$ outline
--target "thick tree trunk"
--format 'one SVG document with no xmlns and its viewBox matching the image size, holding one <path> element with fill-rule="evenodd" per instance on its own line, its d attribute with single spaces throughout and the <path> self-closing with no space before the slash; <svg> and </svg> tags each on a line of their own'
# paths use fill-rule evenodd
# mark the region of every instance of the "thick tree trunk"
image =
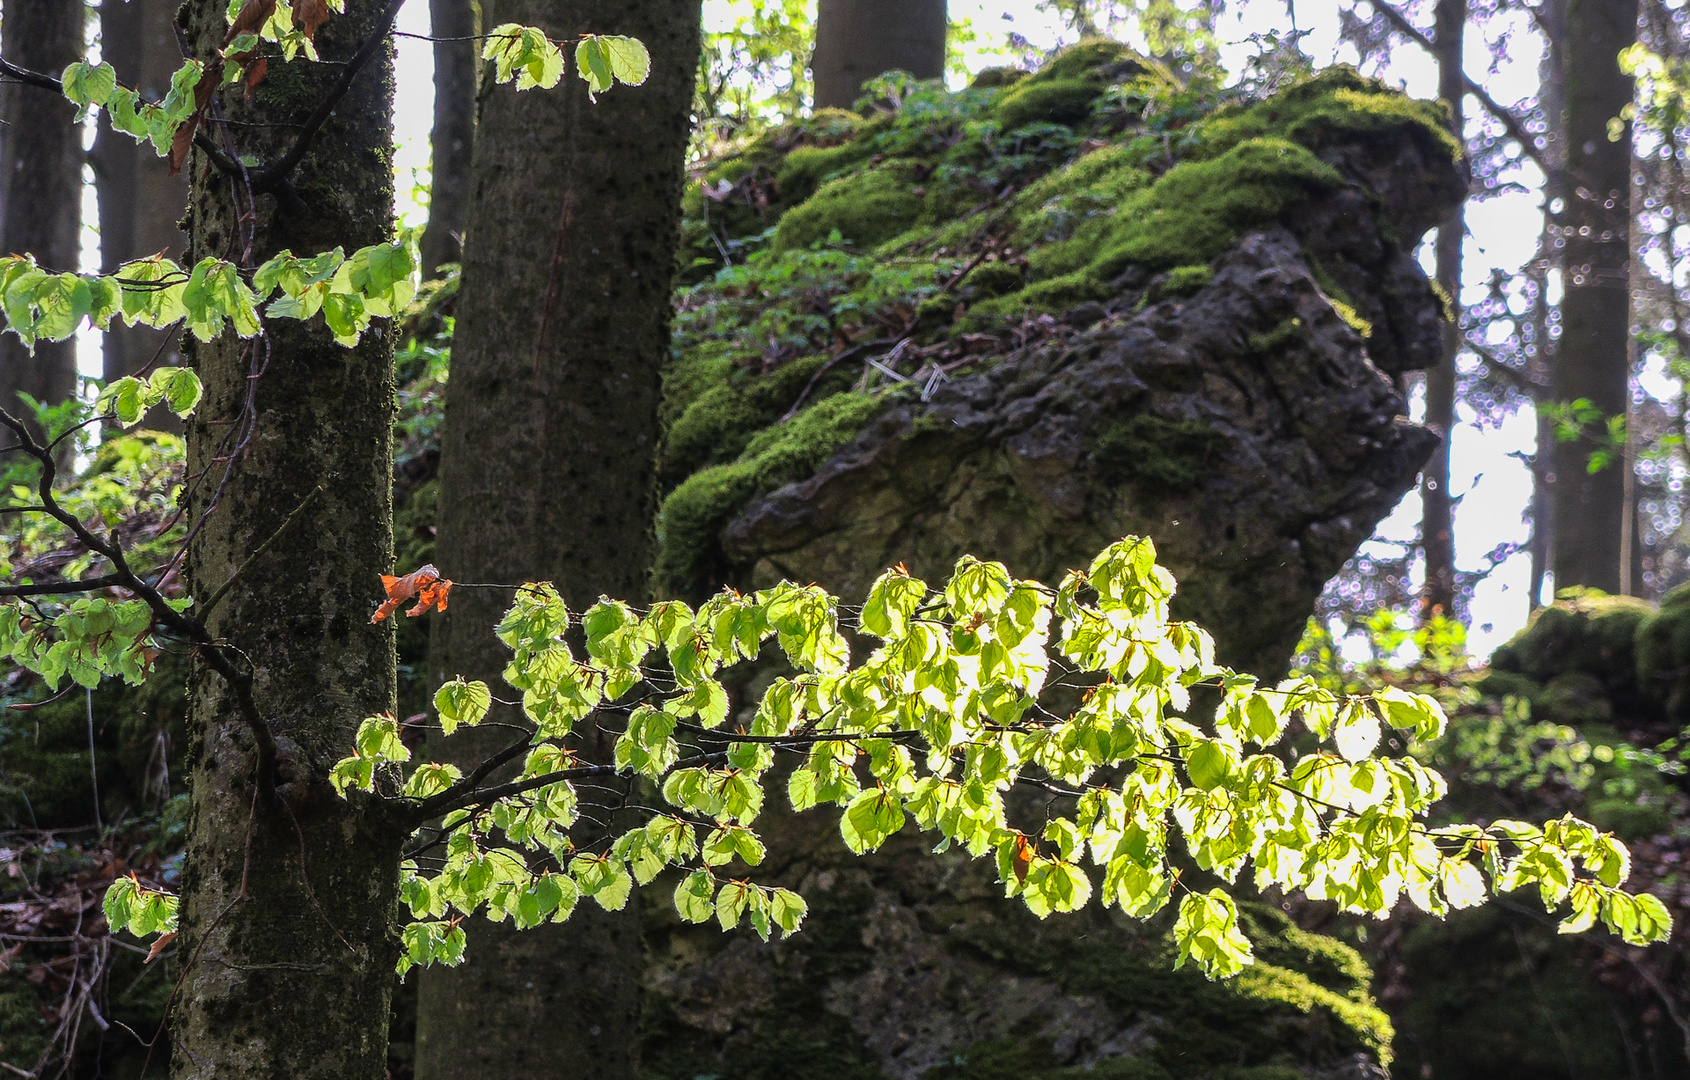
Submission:
<svg viewBox="0 0 1690 1080">
<path fill-rule="evenodd" d="M 80 130 L 72 123 L 76 110 L 70 103 L 30 86 L 0 82 L 0 253 L 32 253 L 40 265 L 59 272 L 79 270 L 81 190 L 83 157 Z M 5 0 L 0 38 L 0 55 L 23 68 L 55 75 L 84 54 L 85 0 Z M 0 408 L 30 416 L 17 397 L 20 391 L 50 405 L 69 399 L 76 390 L 75 341 L 37 344 L 32 355 L 14 334 L 0 334 Z"/>
<path fill-rule="evenodd" d="M 865 82 L 891 70 L 903 70 L 923 80 L 942 77 L 945 58 L 946 0 L 820 0 L 817 19 L 816 44 L 811 63 L 815 89 L 815 107 L 852 108 Z"/>
<path fill-rule="evenodd" d="M 189 350 L 207 393 L 188 430 L 190 473 L 206 478 L 190 489 L 187 520 L 201 526 L 185 567 L 193 596 L 206 597 L 242 569 L 208 627 L 251 665 L 255 704 L 279 743 L 280 767 L 273 792 L 255 783 L 255 742 L 225 683 L 198 664 L 191 686 L 191 816 L 178 952 L 187 966 L 174 1011 L 175 1076 L 201 1078 L 378 1080 L 383 1074 L 397 935 L 398 864 L 404 830 L 367 800 L 342 801 L 327 782 L 331 765 L 349 752 L 360 719 L 394 708 L 395 680 L 392 624 L 371 625 L 372 602 L 391 559 L 392 349 L 379 323 L 352 350 L 335 345 L 322 323 L 277 322 L 249 343 L 227 335 Z M 230 255 L 251 266 L 285 247 L 302 254 L 378 243 L 391 237 L 391 60 L 384 48 L 364 68 L 291 176 L 293 199 L 252 198 L 194 154 L 188 223 L 191 255 Z M 232 93 L 222 100 L 237 153 L 273 162 L 343 68 L 337 64 L 272 63 L 269 78 L 247 99 Z M 378 22 L 381 0 L 351 0 L 316 36 L 324 60 L 349 58 Z M 192 52 L 213 63 L 225 36 L 225 0 L 194 0 L 187 22 Z M 310 496 L 306 519 L 278 535 L 283 522 Z M 268 542 L 264 555 L 242 567 L 255 548 Z"/>
<path fill-rule="evenodd" d="M 442 264 L 459 261 L 469 209 L 478 58 L 475 9 L 467 0 L 430 0 L 431 33 L 434 37 L 434 119 L 431 137 L 431 179 L 428 222 L 420 244 L 421 268 L 426 278 Z"/>
<path fill-rule="evenodd" d="M 499 0 L 485 14 L 490 23 L 523 22 L 564 38 L 586 31 L 635 35 L 652 51 L 651 79 L 639 88 L 618 87 L 593 104 L 574 75 L 551 93 L 491 89 L 482 102 L 475 151 L 475 182 L 442 444 L 437 564 L 452 578 L 481 581 L 552 580 L 577 612 L 603 593 L 637 600 L 647 592 L 660 367 L 667 355 L 670 294 L 700 15 L 699 0 L 570 0 Z M 630 1078 L 637 1076 L 639 993 L 644 958 L 635 904 L 614 915 L 583 903 L 567 925 L 523 932 L 478 921 L 463 968 L 425 971 L 419 990 L 417 1075 L 424 1080 L 549 1077 Z M 499 590 L 465 590 L 438 624 L 429 666 L 436 680 L 459 674 L 496 684 L 508 655 L 490 632 L 511 595 Z M 509 735 L 486 730 L 458 736 L 446 751 L 455 761 L 478 759 Z"/>
<path fill-rule="evenodd" d="M 124 262 L 162 252 L 179 259 L 187 242 L 178 225 L 187 203 L 187 174 L 170 177 L 167 162 L 146 145 L 112 129 L 107 116 L 102 110 L 93 152 L 99 223 L 102 273 L 114 273 Z M 171 76 L 183 62 L 174 24 L 177 0 L 107 0 L 100 9 L 102 58 L 115 68 L 120 83 L 138 88 L 146 99 L 156 101 L 168 94 Z M 134 372 L 150 364 L 173 365 L 181 363 L 179 331 L 127 325 L 116 319 L 103 336 L 103 377 L 108 381 Z M 147 416 L 147 427 L 181 428 L 169 411 L 160 409 Z"/>
<path fill-rule="evenodd" d="M 1421 537 L 1426 574 L 1421 601 L 1422 620 L 1439 611 L 1453 617 L 1456 593 L 1453 523 L 1453 504 L 1450 494 L 1450 454 L 1455 422 L 1455 359 L 1461 345 L 1461 288 L 1462 252 L 1465 234 L 1465 204 L 1439 226 L 1436 244 L 1437 282 L 1451 300 L 1453 321 L 1445 329 L 1445 356 L 1426 373 L 1426 425 L 1441 435 L 1443 440 L 1422 471 L 1420 488 L 1422 505 Z M 1435 19 L 1435 41 L 1439 70 L 1440 98 L 1449 106 L 1451 127 L 1457 138 L 1464 140 L 1464 111 L 1463 44 L 1468 0 L 1438 0 Z"/>
<path fill-rule="evenodd" d="M 1624 123 L 1618 141 L 1609 139 L 1608 126 L 1632 100 L 1632 82 L 1618 70 L 1617 54 L 1636 39 L 1637 0 L 1568 0 L 1561 72 L 1565 98 L 1566 172 L 1561 212 L 1553 216 L 1559 236 L 1564 294 L 1553 391 L 1556 402 L 1588 401 L 1606 417 L 1626 416 L 1628 399 L 1630 124 Z M 1620 586 L 1625 489 L 1623 464 L 1619 460 L 1592 474 L 1586 464 L 1600 443 L 1587 436 L 1555 448 L 1554 574 L 1557 589 L 1580 584 L 1617 592 Z"/>
</svg>

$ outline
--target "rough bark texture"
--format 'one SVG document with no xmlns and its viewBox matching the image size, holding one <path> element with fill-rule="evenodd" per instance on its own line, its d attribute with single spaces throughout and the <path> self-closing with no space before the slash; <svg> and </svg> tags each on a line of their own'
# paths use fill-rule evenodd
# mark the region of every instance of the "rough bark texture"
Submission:
<svg viewBox="0 0 1690 1080">
<path fill-rule="evenodd" d="M 8 82 L 0 85 L 0 253 L 32 253 L 40 265 L 60 272 L 79 270 L 82 157 L 81 131 L 74 125 L 75 106 L 38 88 Z M 0 50 L 6 59 L 26 69 L 55 75 L 84 54 L 84 0 L 5 0 Z M 29 415 L 17 397 L 20 391 L 51 405 L 73 396 L 76 388 L 75 340 L 37 344 L 32 355 L 15 334 L 0 334 L 0 408 Z"/>
<path fill-rule="evenodd" d="M 1637 0 L 1568 0 L 1561 76 L 1565 98 L 1566 171 L 1562 213 L 1555 215 L 1564 287 L 1553 389 L 1556 402 L 1590 401 L 1606 418 L 1628 414 L 1628 343 L 1630 312 L 1628 290 L 1631 138 L 1627 122 L 1618 141 L 1609 140 L 1608 125 L 1633 98 L 1632 82 L 1618 70 L 1617 53 L 1636 40 Z M 1554 573 L 1556 589 L 1581 584 L 1617 593 L 1621 580 L 1623 516 L 1625 505 L 1624 467 L 1618 460 L 1594 474 L 1585 465 L 1600 443 L 1586 436 L 1555 447 Z"/>
<path fill-rule="evenodd" d="M 817 17 L 816 42 L 811 62 L 817 108 L 852 108 L 865 82 L 891 70 L 903 70 L 923 80 L 942 76 L 945 58 L 946 0 L 821 0 Z"/>
<path fill-rule="evenodd" d="M 187 202 L 188 179 L 185 173 L 171 178 L 166 160 L 128 135 L 114 131 L 102 109 L 93 154 L 100 232 L 101 272 L 112 274 L 125 262 L 163 252 L 180 261 L 187 241 L 179 226 Z M 100 9 L 102 58 L 115 68 L 121 84 L 137 88 L 147 100 L 159 101 L 168 93 L 171 76 L 183 62 L 173 20 L 179 5 L 173 0 L 108 0 Z M 103 336 L 103 377 L 109 381 L 151 364 L 173 365 L 181 363 L 179 332 L 125 324 L 115 319 Z M 147 418 L 147 427 L 180 430 L 180 424 L 167 410 L 157 410 Z"/>
<path fill-rule="evenodd" d="M 429 220 L 419 246 L 422 272 L 429 276 L 441 264 L 459 261 L 468 218 L 472 177 L 471 166 L 475 125 L 475 104 L 478 56 L 475 8 L 465 0 L 430 0 L 431 34 L 437 39 L 433 44 L 434 68 L 434 117 L 431 141 Z"/>
<path fill-rule="evenodd" d="M 637 600 L 646 593 L 660 373 L 667 354 L 671 283 L 700 15 L 698 0 L 647 0 L 643 2 L 516 0 L 488 5 L 487 20 L 540 26 L 559 39 L 587 31 L 636 35 L 653 53 L 652 76 L 642 88 L 617 87 L 594 104 L 573 74 L 553 92 L 489 89 L 482 102 L 475 152 L 475 185 L 442 443 L 437 564 L 454 579 L 502 582 L 552 580 L 577 611 L 604 593 Z M 508 925 L 476 924 L 468 962 L 461 969 L 427 971 L 419 988 L 417 1074 L 420 1078 L 635 1077 L 637 1073 L 640 970 L 643 960 L 636 903 L 614 914 L 583 903 L 569 923 L 516 934 Z M 459 674 L 496 684 L 509 655 L 491 632 L 511 596 L 504 590 L 463 590 L 438 625 L 429 663 L 436 681 Z M 509 732 L 480 731 L 457 737 L 444 751 L 454 760 L 473 762 L 509 740 Z"/>
<path fill-rule="evenodd" d="M 394 708 L 395 679 L 391 625 L 371 625 L 372 602 L 391 559 L 392 348 L 379 324 L 352 350 L 337 346 L 321 323 L 276 322 L 261 339 L 242 343 L 229 334 L 190 351 L 207 393 L 188 430 L 190 471 L 205 476 L 188 498 L 188 521 L 203 524 L 186 564 L 194 596 L 210 596 L 316 490 L 308 515 L 244 570 L 213 615 L 210 629 L 251 663 L 257 707 L 274 732 L 281 752 L 279 783 L 272 798 L 255 789 L 255 744 L 222 680 L 196 665 L 191 692 L 191 810 L 179 947 L 188 966 L 174 1012 L 175 1075 L 203 1080 L 240 1077 L 375 1080 L 383 1075 L 389 1004 L 398 945 L 396 898 L 402 829 L 365 800 L 342 801 L 327 782 L 331 766 L 349 753 L 359 720 Z M 195 154 L 189 217 L 191 254 L 233 257 L 249 266 L 286 247 L 300 254 L 379 243 L 391 236 L 391 61 L 384 50 L 370 60 L 293 174 L 294 205 L 261 195 L 247 217 L 247 198 Z M 341 71 L 337 64 L 275 63 L 250 99 L 230 94 L 224 101 L 237 151 L 270 162 L 290 145 L 297 125 Z M 316 36 L 324 60 L 345 59 L 369 35 L 383 6 L 378 0 L 351 0 Z M 226 33 L 224 0 L 197 0 L 188 11 L 189 41 L 196 56 L 214 59 Z M 238 422 L 250 388 L 256 405 L 250 439 Z"/>
<path fill-rule="evenodd" d="M 1463 246 L 1465 237 L 1465 204 L 1461 205 L 1439 227 L 1436 244 L 1437 281 L 1453 306 L 1454 321 L 1445 327 L 1445 354 L 1426 373 L 1426 426 L 1444 437 L 1421 473 L 1421 540 L 1426 572 L 1421 608 L 1422 619 L 1438 611 L 1453 617 L 1455 610 L 1456 585 L 1455 576 L 1453 505 L 1450 494 L 1450 443 L 1455 421 L 1455 358 L 1461 347 L 1460 302 Z M 1463 45 L 1467 8 L 1466 0 L 1440 0 L 1436 10 L 1435 39 L 1439 69 L 1440 98 L 1450 110 L 1451 130 L 1458 139 L 1464 139 L 1464 110 Z"/>
</svg>

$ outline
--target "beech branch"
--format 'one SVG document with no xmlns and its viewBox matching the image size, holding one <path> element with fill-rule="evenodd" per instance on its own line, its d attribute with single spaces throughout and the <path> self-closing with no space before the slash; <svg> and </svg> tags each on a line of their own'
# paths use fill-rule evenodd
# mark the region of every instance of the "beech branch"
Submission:
<svg viewBox="0 0 1690 1080">
<path fill-rule="evenodd" d="M 40 465 L 41 473 L 37 488 L 42 511 L 69 530 L 85 548 L 105 558 L 115 570 L 101 578 L 53 585 L 10 587 L 3 595 L 19 596 L 57 594 L 111 586 L 122 587 L 147 603 L 155 622 L 195 645 L 210 667 L 222 677 L 233 692 L 237 711 L 252 733 L 257 747 L 259 784 L 262 790 L 272 790 L 276 771 L 277 748 L 274 736 L 258 709 L 252 691 L 252 677 L 236 668 L 201 622 L 173 609 L 156 587 L 133 572 L 115 535 L 103 541 L 59 503 L 53 490 L 58 468 L 50 449 L 37 442 L 25 423 L 0 409 L 0 425 L 12 430 L 22 451 Z"/>
<path fill-rule="evenodd" d="M 22 84 L 49 91 L 63 97 L 63 87 L 60 79 L 20 67 L 0 57 L 0 74 Z M 239 176 L 242 170 L 240 165 L 218 148 L 205 131 L 196 129 L 193 140 L 194 145 L 206 154 L 220 172 L 230 176 Z"/>
<path fill-rule="evenodd" d="M 381 48 L 406 0 L 390 0 L 376 26 L 354 55 L 343 67 L 341 73 L 324 98 L 305 121 L 292 146 L 277 161 L 250 175 L 254 191 L 272 192 L 285 183 L 292 171 L 303 158 L 315 136 L 351 87 L 361 69 Z"/>
</svg>

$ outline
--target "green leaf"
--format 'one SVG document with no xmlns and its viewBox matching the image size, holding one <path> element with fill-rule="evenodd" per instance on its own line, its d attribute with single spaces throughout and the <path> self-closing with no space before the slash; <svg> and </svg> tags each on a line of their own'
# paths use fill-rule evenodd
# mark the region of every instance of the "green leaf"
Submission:
<svg viewBox="0 0 1690 1080">
<path fill-rule="evenodd" d="M 450 737 L 458 726 L 475 726 L 484 718 L 491 705 L 491 693 L 486 684 L 479 681 L 465 681 L 461 677 L 442 684 L 433 699 L 444 733 Z"/>
<path fill-rule="evenodd" d="M 514 82 L 517 90 L 539 87 L 549 89 L 556 85 L 563 73 L 564 61 L 561 51 L 540 29 L 507 22 L 487 34 L 483 57 L 495 62 L 495 78 L 497 82 Z"/>
<path fill-rule="evenodd" d="M 883 789 L 874 788 L 861 791 L 850 803 L 841 819 L 842 837 L 853 852 L 860 854 L 876 849 L 904 826 L 905 816 L 902 804 L 897 796 Z"/>
<path fill-rule="evenodd" d="M 193 412 L 203 396 L 203 388 L 197 373 L 189 367 L 176 366 L 158 368 L 149 380 L 147 398 L 152 401 L 161 401 L 173 414 L 184 419 Z"/>
<path fill-rule="evenodd" d="M 84 61 L 77 61 L 66 67 L 61 77 L 62 92 L 66 98 L 80 107 L 73 122 L 80 124 L 86 117 L 92 106 L 106 106 L 117 86 L 115 70 L 106 62 L 91 66 Z"/>
<path fill-rule="evenodd" d="M 614 35 L 585 35 L 577 45 L 575 57 L 579 76 L 587 82 L 590 96 L 596 100 L 596 95 L 609 89 L 617 81 L 630 85 L 641 85 L 649 75 L 650 57 L 645 45 L 636 38 Z"/>
<path fill-rule="evenodd" d="M 109 413 L 125 428 L 138 422 L 146 413 L 144 394 L 147 386 L 135 377 L 125 376 L 110 382 L 101 392 L 96 402 L 96 411 L 103 414 Z"/>
<path fill-rule="evenodd" d="M 888 571 L 880 576 L 871 587 L 859 619 L 859 627 L 863 632 L 887 639 L 901 638 L 907 630 L 909 621 L 927 593 L 927 584 L 900 571 Z"/>
<path fill-rule="evenodd" d="M 714 913 L 715 908 L 714 899 L 716 888 L 714 880 L 707 870 L 698 870 L 688 875 L 677 887 L 674 894 L 674 901 L 679 914 L 686 922 L 701 923 L 708 921 Z"/>
<path fill-rule="evenodd" d="M 1370 757 L 1380 741 L 1381 731 L 1378 719 L 1362 700 L 1352 698 L 1340 709 L 1333 731 L 1334 742 L 1339 752 L 1348 762 L 1360 762 Z"/>
</svg>

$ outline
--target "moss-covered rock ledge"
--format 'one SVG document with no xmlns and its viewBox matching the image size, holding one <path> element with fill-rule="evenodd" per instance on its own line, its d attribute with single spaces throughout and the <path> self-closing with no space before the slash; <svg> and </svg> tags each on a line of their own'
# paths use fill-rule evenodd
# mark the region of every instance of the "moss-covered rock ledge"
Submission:
<svg viewBox="0 0 1690 1080">
<path fill-rule="evenodd" d="M 684 288 L 666 391 L 658 587 L 681 596 L 790 576 L 855 595 L 892 562 L 938 578 L 964 550 L 1006 561 L 1018 574 L 1054 577 L 1123 533 L 1150 533 L 1182 584 L 1181 613 L 1214 629 L 1226 660 L 1271 675 L 1283 669 L 1321 586 L 1408 488 L 1436 438 L 1406 421 L 1393 376 L 1436 360 L 1443 307 L 1411 255 L 1419 236 L 1463 197 L 1466 171 L 1437 109 L 1340 68 L 1258 102 L 1185 87 L 1115 42 L 1076 45 L 1033 75 L 993 71 L 962 92 L 891 80 L 872 116 L 827 112 L 766 135 L 708 172 L 689 193 Z"/>
</svg>

